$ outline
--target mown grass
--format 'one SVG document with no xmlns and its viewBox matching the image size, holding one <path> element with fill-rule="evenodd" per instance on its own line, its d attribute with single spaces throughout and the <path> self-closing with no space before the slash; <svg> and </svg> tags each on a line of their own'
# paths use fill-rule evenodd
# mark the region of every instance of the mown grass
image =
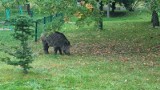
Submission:
<svg viewBox="0 0 160 90">
<path fill-rule="evenodd" d="M 31 69 L 28 75 L 25 75 L 20 72 L 21 71 L 20 67 L 15 67 L 9 66 L 2 64 L 1 69 L 1 84 L 0 88 L 3 89 L 10 90 L 14 89 L 19 90 L 23 89 L 30 90 L 36 89 L 41 90 L 56 90 L 66 89 L 68 90 L 73 89 L 80 90 L 87 89 L 94 90 L 92 89 L 99 90 L 104 90 L 108 89 L 115 90 L 120 90 L 118 89 L 124 90 L 129 89 L 134 90 L 138 89 L 151 90 L 155 90 L 159 89 L 159 77 L 158 79 L 159 73 L 159 67 L 158 65 L 159 61 L 147 60 L 140 55 L 116 55 L 101 57 L 103 56 L 55 56 L 51 55 L 43 56 L 43 55 L 36 59 L 35 63 L 32 64 L 33 68 L 34 69 Z M 153 65 L 150 63 L 153 61 Z M 155 57 L 153 56 L 148 56 L 151 57 Z"/>
<path fill-rule="evenodd" d="M 142 13 L 138 12 L 139 16 L 136 14 L 132 14 L 114 18 L 105 19 L 104 24 L 104 31 L 98 31 L 92 26 L 76 29 L 77 27 L 72 24 L 66 24 L 61 31 L 65 34 L 70 41 L 72 45 L 71 50 L 72 55 L 68 56 L 64 55 L 63 56 L 57 55 L 52 55 L 53 51 L 51 47 L 50 54 L 46 56 L 43 52 L 41 42 L 32 42 L 35 40 L 31 40 L 30 43 L 33 49 L 34 57 L 35 61 L 31 64 L 33 67 L 26 76 L 24 73 L 23 75 L 21 67 L 17 66 L 11 66 L 4 63 L 0 62 L 0 89 L 3 90 L 160 90 L 160 78 L 159 80 L 160 72 L 159 73 L 160 65 L 160 29 L 158 28 L 153 29 L 150 23 L 150 19 L 149 14 L 142 12 Z M 0 42 L 4 43 L 10 46 L 17 45 L 17 41 L 14 41 L 11 36 L 12 31 L 0 31 Z M 8 55 L 2 52 L 1 52 L 0 57 Z M 135 19 L 131 19 L 132 16 Z M 141 19 L 138 17 L 143 17 Z"/>
</svg>

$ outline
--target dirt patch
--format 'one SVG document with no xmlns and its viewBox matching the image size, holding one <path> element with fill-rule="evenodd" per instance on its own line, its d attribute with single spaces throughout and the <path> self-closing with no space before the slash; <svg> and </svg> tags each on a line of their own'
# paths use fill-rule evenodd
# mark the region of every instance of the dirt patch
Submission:
<svg viewBox="0 0 160 90">
<path fill-rule="evenodd" d="M 112 44 L 98 43 L 94 44 L 82 43 L 78 43 L 73 45 L 72 45 L 71 49 L 71 53 L 76 54 L 87 54 L 96 55 L 100 55 L 115 54 L 124 54 L 139 53 L 146 53 L 155 52 L 160 52 L 159 47 L 159 46 L 156 47 L 156 51 L 154 49 L 150 49 L 146 48 L 146 49 L 140 46 L 127 46 L 127 43 L 126 45 L 122 44 Z"/>
<path fill-rule="evenodd" d="M 104 46 L 106 45 L 93 44 L 89 44 L 80 43 L 73 45 L 71 48 L 71 53 L 78 54 L 86 54 L 101 55 L 113 53 L 113 50 L 112 52 L 111 47 L 110 49 L 108 45 Z"/>
</svg>

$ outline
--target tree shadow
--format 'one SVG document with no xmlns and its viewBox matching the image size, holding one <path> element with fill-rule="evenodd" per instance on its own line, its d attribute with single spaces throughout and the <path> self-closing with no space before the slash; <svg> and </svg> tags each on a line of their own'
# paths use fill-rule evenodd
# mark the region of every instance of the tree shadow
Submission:
<svg viewBox="0 0 160 90">
<path fill-rule="evenodd" d="M 114 12 L 110 12 L 110 17 L 122 17 L 127 15 L 127 12 L 125 11 L 116 11 Z M 104 12 L 103 16 L 106 16 L 107 14 L 107 12 Z"/>
</svg>

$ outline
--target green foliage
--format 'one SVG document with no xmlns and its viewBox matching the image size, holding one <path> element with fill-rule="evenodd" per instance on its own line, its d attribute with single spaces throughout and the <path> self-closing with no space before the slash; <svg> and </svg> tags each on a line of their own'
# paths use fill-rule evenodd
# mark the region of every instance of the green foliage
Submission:
<svg viewBox="0 0 160 90">
<path fill-rule="evenodd" d="M 0 0 L 1 3 L 4 8 L 10 8 L 13 4 L 14 3 L 13 0 Z"/>
<path fill-rule="evenodd" d="M 22 41 L 28 41 L 29 37 L 32 36 L 33 36 L 33 29 L 30 28 L 30 26 L 33 26 L 33 22 L 32 19 L 28 18 L 30 17 L 24 16 L 17 16 L 19 17 L 15 17 L 15 18 L 11 20 L 12 24 L 15 26 L 15 33 L 13 35 L 15 39 Z"/>
<path fill-rule="evenodd" d="M 14 0 L 14 3 L 16 3 L 16 5 L 24 5 L 25 4 L 27 0 Z"/>
<path fill-rule="evenodd" d="M 57 31 L 61 29 L 63 24 L 64 24 L 64 15 L 62 13 L 58 13 L 60 14 L 56 14 L 53 18 L 53 21 L 46 24 L 45 27 L 45 31 L 49 32 L 52 31 L 50 32 L 54 31 Z"/>
<path fill-rule="evenodd" d="M 77 5 L 77 1 L 75 0 L 35 0 L 35 2 L 34 2 L 37 6 L 37 8 L 40 8 L 40 13 L 46 13 L 52 15 L 59 13 L 57 14 L 62 13 L 64 17 L 63 18 L 64 19 L 72 20 L 70 19 L 75 18 L 77 18 L 73 20 L 76 20 L 76 24 L 79 26 L 86 24 L 90 24 L 94 21 L 96 21 L 97 22 L 99 18 L 102 15 L 100 15 L 96 5 L 96 1 L 94 0 L 85 0 L 85 4 L 81 6 L 79 6 Z M 64 23 L 60 21 L 63 21 L 61 20 L 62 18 L 58 18 L 51 24 L 50 25 L 52 26 L 48 26 L 47 29 L 48 30 L 49 30 L 48 27 L 52 30 L 59 30 L 61 26 L 63 26 Z M 86 6 L 86 4 L 91 4 L 93 8 L 93 10 L 88 9 Z M 55 25 L 56 23 L 56 27 Z"/>
<path fill-rule="evenodd" d="M 137 0 L 116 0 L 114 1 L 121 3 L 119 4 L 124 4 L 124 5 L 126 8 L 127 9 L 132 11 L 134 8 L 135 3 L 134 5 L 134 3 L 139 1 Z"/>
<path fill-rule="evenodd" d="M 145 0 L 146 4 L 146 6 L 147 6 L 149 10 L 154 11 L 155 10 L 159 12 L 160 12 L 160 0 Z"/>
<path fill-rule="evenodd" d="M 12 56 L 16 57 L 16 60 L 12 60 L 8 57 L 2 59 L 3 62 L 5 62 L 10 65 L 17 65 L 15 66 L 20 65 L 23 69 L 25 74 L 26 73 L 28 72 L 28 68 L 29 69 L 32 67 L 28 64 L 31 63 L 32 63 L 33 60 L 32 55 L 31 49 L 28 45 L 28 41 L 31 36 L 33 36 L 33 30 L 29 27 L 32 26 L 33 23 L 32 20 L 25 16 L 19 16 L 12 20 L 13 24 L 14 26 L 15 24 L 15 29 L 13 34 L 13 38 L 19 41 L 20 41 L 20 45 L 19 47 L 15 47 L 15 48 L 14 52 L 9 52 L 12 50 L 5 50 L 5 52 Z"/>
<path fill-rule="evenodd" d="M 24 5 L 26 2 L 26 0 L 0 0 L 0 2 L 5 9 L 7 8 L 11 8 L 16 7 L 19 5 Z"/>
</svg>

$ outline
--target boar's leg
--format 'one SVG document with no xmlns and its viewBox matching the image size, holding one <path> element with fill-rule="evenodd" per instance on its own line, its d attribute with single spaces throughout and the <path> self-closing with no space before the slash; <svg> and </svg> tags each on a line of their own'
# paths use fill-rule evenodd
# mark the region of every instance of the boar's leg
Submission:
<svg viewBox="0 0 160 90">
<path fill-rule="evenodd" d="M 49 47 L 47 43 L 43 43 L 43 45 L 44 53 L 47 54 L 49 53 L 48 50 Z"/>
<path fill-rule="evenodd" d="M 60 47 L 55 47 L 54 50 L 56 55 L 58 51 L 59 51 L 59 52 L 62 56 L 62 51 Z"/>
</svg>

